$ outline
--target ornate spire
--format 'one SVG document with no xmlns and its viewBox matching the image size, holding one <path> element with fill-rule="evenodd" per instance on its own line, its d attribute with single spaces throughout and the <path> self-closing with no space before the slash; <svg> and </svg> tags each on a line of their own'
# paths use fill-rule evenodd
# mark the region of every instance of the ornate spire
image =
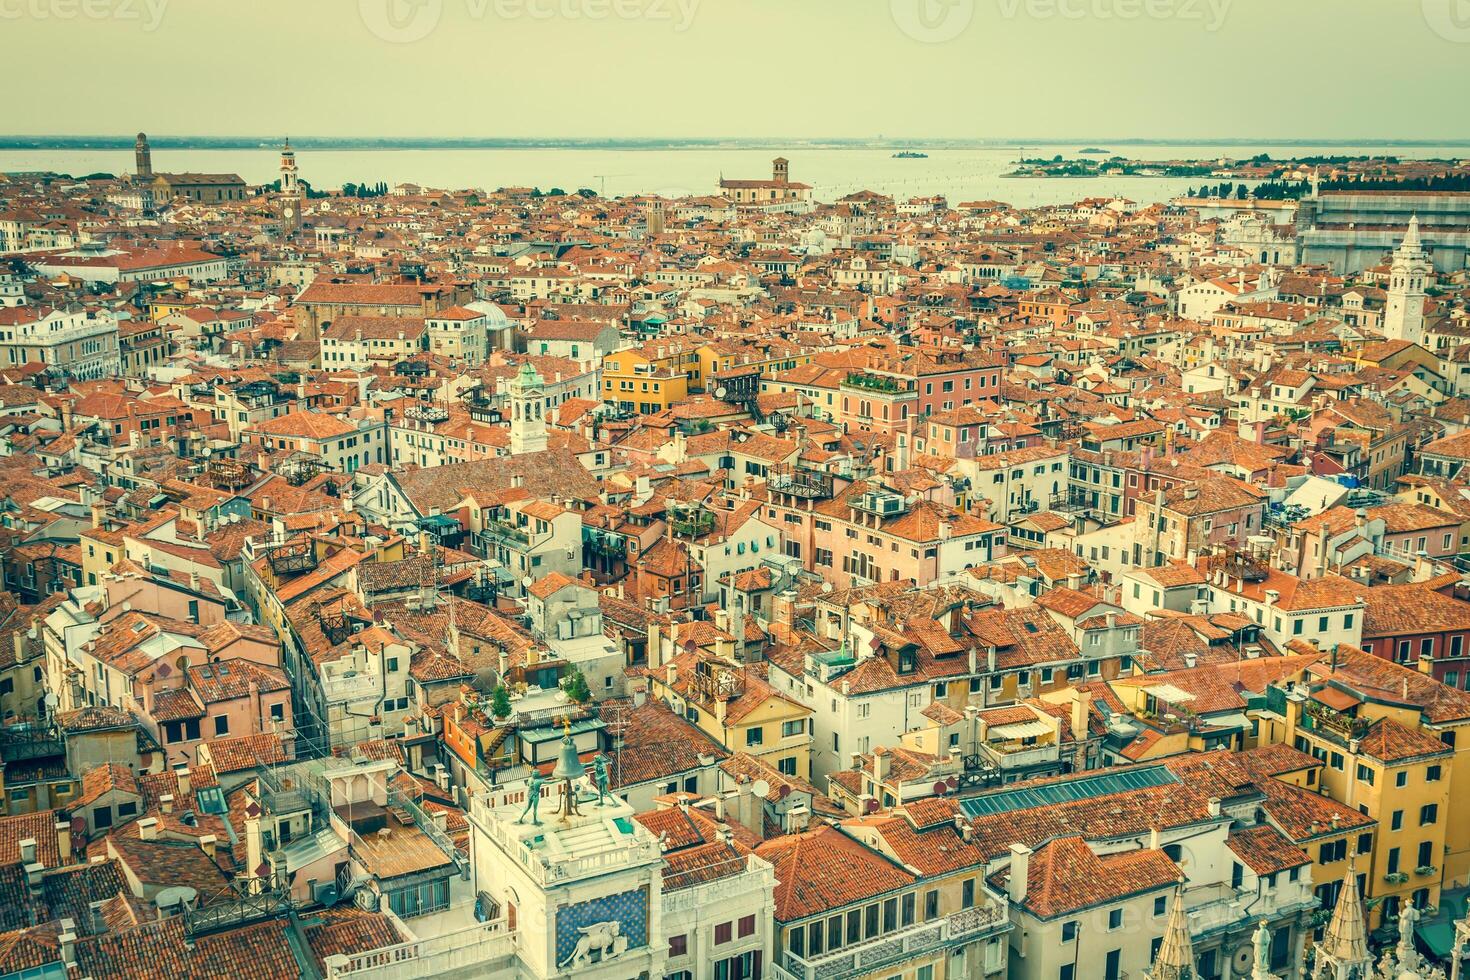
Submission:
<svg viewBox="0 0 1470 980">
<path fill-rule="evenodd" d="M 1416 213 L 1411 216 L 1401 247 L 1418 249 L 1421 245 L 1419 229 L 1419 221 Z"/>
<path fill-rule="evenodd" d="M 1187 917 L 1185 912 L 1181 887 L 1175 893 L 1168 922 L 1155 960 L 1148 974 L 1149 980 L 1192 980 L 1196 977 L 1195 964 Z"/>
<path fill-rule="evenodd" d="M 1318 968 L 1335 967 L 1334 976 L 1348 976 L 1355 967 L 1360 971 L 1371 968 L 1372 960 L 1368 949 L 1365 911 L 1362 903 L 1353 859 L 1349 863 L 1331 919 L 1326 928 L 1322 942 L 1317 945 Z"/>
</svg>

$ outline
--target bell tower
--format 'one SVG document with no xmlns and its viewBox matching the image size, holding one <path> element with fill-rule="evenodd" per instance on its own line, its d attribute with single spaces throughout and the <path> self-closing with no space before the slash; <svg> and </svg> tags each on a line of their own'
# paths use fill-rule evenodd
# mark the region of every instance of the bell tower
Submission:
<svg viewBox="0 0 1470 980">
<path fill-rule="evenodd" d="M 544 382 L 529 360 L 524 362 L 510 384 L 509 391 L 512 414 L 510 448 L 512 456 L 544 451 L 548 445 L 546 420 L 544 414 Z"/>
<path fill-rule="evenodd" d="M 151 147 L 145 133 L 140 132 L 136 137 L 135 146 L 135 179 L 140 183 L 152 182 L 153 174 L 151 159 Z"/>
<path fill-rule="evenodd" d="M 1426 296 L 1425 290 L 1432 272 L 1432 265 L 1421 243 L 1418 218 L 1415 214 L 1410 220 L 1403 240 L 1393 256 L 1384 313 L 1383 328 L 1387 339 L 1402 340 L 1421 345 L 1425 343 L 1424 307 Z"/>
<path fill-rule="evenodd" d="M 300 229 L 303 198 L 295 154 L 288 137 L 282 148 L 280 166 L 280 194 L 279 201 L 283 235 L 292 236 Z"/>
</svg>

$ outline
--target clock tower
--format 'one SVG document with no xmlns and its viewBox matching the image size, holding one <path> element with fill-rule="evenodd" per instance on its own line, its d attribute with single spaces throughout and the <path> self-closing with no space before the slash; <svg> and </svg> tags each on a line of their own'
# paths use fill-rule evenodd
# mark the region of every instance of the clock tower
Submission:
<svg viewBox="0 0 1470 980">
<path fill-rule="evenodd" d="M 302 186 L 300 182 L 294 150 L 287 139 L 281 151 L 279 205 L 283 236 L 292 237 L 300 230 L 304 197 Z"/>
</svg>

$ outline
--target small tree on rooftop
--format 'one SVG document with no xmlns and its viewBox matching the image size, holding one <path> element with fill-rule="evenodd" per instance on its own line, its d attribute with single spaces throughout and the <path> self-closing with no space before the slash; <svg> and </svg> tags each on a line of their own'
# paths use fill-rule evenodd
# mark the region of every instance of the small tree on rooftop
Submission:
<svg viewBox="0 0 1470 980">
<path fill-rule="evenodd" d="M 492 692 L 491 707 L 495 719 L 504 719 L 511 714 L 511 707 L 508 689 L 502 684 L 498 684 Z"/>
<path fill-rule="evenodd" d="M 591 694 L 583 674 L 578 670 L 573 670 L 564 677 L 561 683 L 562 690 L 571 702 L 583 704 L 591 700 Z"/>
</svg>

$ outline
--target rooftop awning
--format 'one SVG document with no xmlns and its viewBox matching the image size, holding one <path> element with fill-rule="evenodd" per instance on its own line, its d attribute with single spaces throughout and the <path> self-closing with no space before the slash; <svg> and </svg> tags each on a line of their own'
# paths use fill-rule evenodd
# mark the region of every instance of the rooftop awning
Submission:
<svg viewBox="0 0 1470 980">
<path fill-rule="evenodd" d="M 1194 695 L 1171 684 L 1156 684 L 1143 689 L 1145 693 L 1159 700 L 1172 704 L 1176 704 L 1194 700 Z"/>
<path fill-rule="evenodd" d="M 1054 727 L 1045 721 L 1036 721 L 1022 722 L 997 726 L 989 729 L 988 733 L 991 738 L 1000 738 L 1010 740 L 1037 737 L 1054 733 Z"/>
</svg>

